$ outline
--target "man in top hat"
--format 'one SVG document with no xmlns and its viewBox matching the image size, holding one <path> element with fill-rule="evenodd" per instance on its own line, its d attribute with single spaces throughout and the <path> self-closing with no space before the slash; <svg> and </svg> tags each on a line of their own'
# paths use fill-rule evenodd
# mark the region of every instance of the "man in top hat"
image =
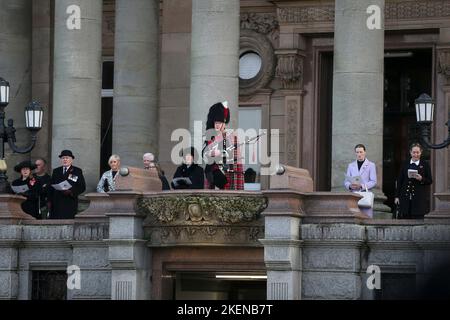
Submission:
<svg viewBox="0 0 450 320">
<path fill-rule="evenodd" d="M 210 107 L 207 118 L 206 129 L 206 138 L 203 150 L 203 155 L 206 159 L 207 165 L 205 166 L 206 186 L 207 189 L 213 189 L 216 187 L 220 189 L 231 190 L 244 190 L 244 179 L 243 168 L 238 157 L 238 149 L 237 138 L 232 132 L 226 132 L 226 125 L 230 120 L 230 112 L 227 101 L 217 103 Z"/>
<path fill-rule="evenodd" d="M 51 184 L 54 185 L 66 181 L 71 185 L 71 188 L 67 190 L 56 190 L 53 186 L 49 188 L 50 212 L 50 219 L 73 219 L 78 209 L 78 195 L 84 192 L 86 188 L 83 173 L 81 169 L 72 165 L 73 159 L 75 158 L 70 150 L 63 150 L 59 156 L 62 166 L 54 169 L 52 175 Z"/>
</svg>

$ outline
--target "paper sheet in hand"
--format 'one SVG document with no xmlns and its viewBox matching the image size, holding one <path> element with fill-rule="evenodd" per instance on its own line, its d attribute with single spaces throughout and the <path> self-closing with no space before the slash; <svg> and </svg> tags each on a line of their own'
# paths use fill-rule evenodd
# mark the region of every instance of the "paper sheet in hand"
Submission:
<svg viewBox="0 0 450 320">
<path fill-rule="evenodd" d="M 177 177 L 179 178 L 174 178 L 172 181 L 175 187 L 177 187 L 181 185 L 185 185 L 187 186 L 192 185 L 192 181 L 187 177 Z"/>
<path fill-rule="evenodd" d="M 29 190 L 29 188 L 27 184 L 23 185 L 17 186 L 13 186 L 11 185 L 12 190 L 17 194 L 22 193 L 23 193 Z"/>
<path fill-rule="evenodd" d="M 348 181 L 352 184 L 361 184 L 361 176 L 347 176 L 347 181 Z"/>
<path fill-rule="evenodd" d="M 56 190 L 63 191 L 68 190 L 72 188 L 72 185 L 66 180 L 65 180 L 58 184 L 52 184 L 52 187 Z"/>
<path fill-rule="evenodd" d="M 408 169 L 408 178 L 416 178 L 414 177 L 418 174 L 418 170 L 410 169 Z"/>
</svg>

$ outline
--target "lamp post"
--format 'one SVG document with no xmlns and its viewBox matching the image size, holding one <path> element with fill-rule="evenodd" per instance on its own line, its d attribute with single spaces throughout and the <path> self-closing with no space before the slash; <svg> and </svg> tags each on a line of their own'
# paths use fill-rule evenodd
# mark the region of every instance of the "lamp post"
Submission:
<svg viewBox="0 0 450 320">
<path fill-rule="evenodd" d="M 9 97 L 10 87 L 7 81 L 0 77 L 0 158 L 0 194 L 6 192 L 8 187 L 8 183 L 6 174 L 7 168 L 4 158 L 4 145 L 6 141 L 14 153 L 20 153 L 22 154 L 30 152 L 34 147 L 37 139 L 37 132 L 42 128 L 43 108 L 36 102 L 32 102 L 27 106 L 25 108 L 25 112 L 26 128 L 31 132 L 31 141 L 27 147 L 19 147 L 15 145 L 16 140 L 15 133 L 16 130 L 13 125 L 13 120 L 9 118 L 6 128 L 4 123 L 5 117 L 5 112 L 4 110 L 9 103 Z"/>
<path fill-rule="evenodd" d="M 446 147 L 450 145 L 450 119 L 446 124 L 448 127 L 448 131 L 449 133 L 447 139 L 443 142 L 439 144 L 435 144 L 431 143 L 431 126 L 433 121 L 434 115 L 434 102 L 432 98 L 426 94 L 422 94 L 415 100 L 416 114 L 417 122 L 420 128 L 420 132 L 422 143 L 425 147 L 432 149 L 441 149 Z"/>
</svg>

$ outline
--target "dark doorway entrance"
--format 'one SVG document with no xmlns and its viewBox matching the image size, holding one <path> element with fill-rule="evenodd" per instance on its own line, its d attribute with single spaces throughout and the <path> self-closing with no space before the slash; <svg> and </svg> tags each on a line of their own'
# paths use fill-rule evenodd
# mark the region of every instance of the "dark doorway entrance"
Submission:
<svg viewBox="0 0 450 320">
<path fill-rule="evenodd" d="M 177 300 L 189 300 L 193 299 L 198 300 L 266 300 L 266 280 L 263 275 L 253 275 L 245 273 L 233 274 L 219 274 L 212 272 L 184 272 L 175 274 L 173 293 L 173 298 Z"/>
<path fill-rule="evenodd" d="M 32 271 L 32 300 L 66 300 L 67 294 L 67 275 L 66 271 L 54 270 L 49 271 Z"/>
<path fill-rule="evenodd" d="M 333 52 L 321 52 L 319 56 L 319 80 L 318 109 L 318 129 L 317 156 L 318 162 L 317 160 L 316 187 L 317 191 L 331 191 L 331 176 L 332 136 L 332 106 L 333 84 Z"/>
<path fill-rule="evenodd" d="M 384 78 L 384 121 L 383 156 L 383 190 L 388 199 L 385 203 L 394 210 L 395 184 L 402 162 L 409 158 L 408 148 L 411 143 L 419 141 L 419 134 L 416 122 L 415 108 L 414 101 L 420 94 L 425 93 L 432 96 L 432 49 L 423 49 L 405 50 L 398 50 L 386 51 L 385 55 Z M 430 160 L 430 152 L 425 149 L 421 159 Z"/>
</svg>

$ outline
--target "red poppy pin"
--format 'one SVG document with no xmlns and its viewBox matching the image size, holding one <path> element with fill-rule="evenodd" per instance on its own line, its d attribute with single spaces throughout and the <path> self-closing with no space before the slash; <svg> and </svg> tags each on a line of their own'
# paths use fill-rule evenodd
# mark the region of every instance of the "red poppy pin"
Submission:
<svg viewBox="0 0 450 320">
<path fill-rule="evenodd" d="M 37 181 L 33 178 L 29 180 L 31 181 L 29 182 L 31 186 L 35 186 L 34 185 L 36 182 Z"/>
</svg>

